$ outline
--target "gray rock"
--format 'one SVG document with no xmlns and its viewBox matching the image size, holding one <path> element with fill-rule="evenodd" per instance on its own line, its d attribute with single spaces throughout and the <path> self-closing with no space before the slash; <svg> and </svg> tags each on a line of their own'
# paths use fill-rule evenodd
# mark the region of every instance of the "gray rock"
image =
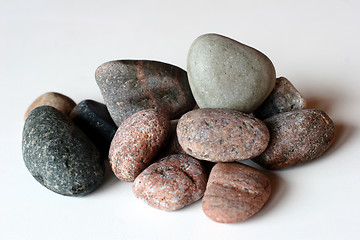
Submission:
<svg viewBox="0 0 360 240">
<path fill-rule="evenodd" d="M 261 119 L 265 119 L 272 116 L 280 113 L 285 112 L 304 109 L 306 104 L 305 100 L 297 89 L 293 86 L 289 80 L 284 77 L 276 78 L 276 83 L 274 88 L 268 97 L 259 108 L 254 111 L 254 116 Z"/>
<path fill-rule="evenodd" d="M 276 78 L 274 66 L 270 60 L 263 54 L 257 50 L 248 46 L 226 37 L 215 34 L 206 34 L 197 38 L 193 43 L 188 53 L 187 68 L 188 77 L 191 89 L 195 99 L 200 108 L 227 108 L 249 113 L 255 110 L 268 96 L 274 87 Z"/>
<path fill-rule="evenodd" d="M 83 132 L 65 115 L 58 110 L 50 106 L 42 106 L 32 110 L 25 122 L 22 139 L 22 144 L 23 158 L 26 166 L 34 178 L 44 186 L 53 191 L 60 194 L 70 196 L 81 196 L 93 191 L 101 184 L 104 176 L 104 162 L 101 158 L 98 150 Z"/>
</svg>

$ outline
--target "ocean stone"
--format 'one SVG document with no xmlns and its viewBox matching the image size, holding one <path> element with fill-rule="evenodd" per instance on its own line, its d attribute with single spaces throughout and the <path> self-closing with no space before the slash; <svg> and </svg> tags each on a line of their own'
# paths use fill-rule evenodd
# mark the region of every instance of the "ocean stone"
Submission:
<svg viewBox="0 0 360 240">
<path fill-rule="evenodd" d="M 116 125 L 113 121 L 107 109 L 106 105 L 92 100 L 84 100 L 77 104 L 74 108 L 70 113 L 70 117 L 77 126 L 86 134 L 99 150 L 104 158 L 108 157 L 109 150 L 112 139 L 117 129 Z"/>
<path fill-rule="evenodd" d="M 168 139 L 170 131 L 170 122 L 165 114 L 154 109 L 148 109 L 137 112 L 122 122 L 115 134 L 110 146 L 109 157 L 111 167 L 116 177 L 123 181 L 132 182 L 139 175 L 141 171 L 145 169 L 158 154 L 166 143 Z"/>
<path fill-rule="evenodd" d="M 180 119 L 177 126 L 177 135 L 179 143 L 184 151 L 188 154 L 198 159 L 216 162 L 233 162 L 239 160 L 245 160 L 259 155 L 266 149 L 269 139 L 269 132 L 265 124 L 261 121 L 247 114 L 238 111 L 227 109 L 206 109 L 202 108 L 191 111 L 183 115 Z"/>
<path fill-rule="evenodd" d="M 289 80 L 284 77 L 276 78 L 276 83 L 274 88 L 268 97 L 259 108 L 255 110 L 254 115 L 255 116 L 260 119 L 265 119 L 272 116 L 280 113 L 285 112 L 304 109 L 306 105 L 306 101 L 305 100 L 297 89 L 293 86 Z"/>
<path fill-rule="evenodd" d="M 264 120 L 264 121 L 270 132 L 270 141 L 266 150 L 256 158 L 252 159 L 254 161 L 265 168 L 274 170 L 286 168 L 296 165 L 306 163 L 323 155 L 330 146 L 334 138 L 334 123 L 326 113 L 321 110 L 311 109 L 307 109 L 303 110 L 300 110 L 282 113 L 273 116 Z"/>
<path fill-rule="evenodd" d="M 166 114 L 169 119 L 176 119 L 186 112 L 192 109 L 195 105 L 195 101 L 192 95 L 188 81 L 186 72 L 180 68 L 172 65 L 160 62 L 147 60 L 118 60 L 104 63 L 97 68 L 95 76 L 105 102 L 113 119 L 118 126 L 127 118 L 138 111 L 150 108 L 160 110 Z"/>
<path fill-rule="evenodd" d="M 180 209 L 198 200 L 203 196 L 206 186 L 207 176 L 204 169 L 199 161 L 185 154 L 178 154 L 165 157 L 152 164 L 141 173 L 135 180 L 133 186 L 133 191 L 136 197 L 143 200 L 149 205 L 155 208 L 168 211 L 172 211 Z"/>
<path fill-rule="evenodd" d="M 192 44 L 189 51 L 187 61 L 187 72 L 191 89 L 196 102 L 200 108 L 225 108 L 232 109 L 247 113 L 250 113 L 260 106 L 274 88 L 276 76 L 274 67 L 269 58 L 257 50 L 227 37 L 216 34 L 206 34 L 197 38 Z"/>
<path fill-rule="evenodd" d="M 23 158 L 26 166 L 33 177 L 40 183 L 47 188 L 57 193 L 68 196 L 81 196 L 89 193 L 96 189 L 102 183 L 104 176 L 104 162 L 101 158 L 98 150 L 85 134 L 72 122 L 70 118 L 58 110 L 50 106 L 41 106 L 32 110 L 25 122 L 22 139 L 22 144 Z"/>
<path fill-rule="evenodd" d="M 43 94 L 34 100 L 33 102 L 28 108 L 25 114 L 24 119 L 25 121 L 31 111 L 37 107 L 45 105 L 54 107 L 55 108 L 62 112 L 66 115 L 69 115 L 72 110 L 76 105 L 76 103 L 70 98 L 60 93 L 54 92 L 48 92 Z"/>
<path fill-rule="evenodd" d="M 271 194 L 271 183 L 269 177 L 259 170 L 249 166 L 239 163 L 218 163 L 212 168 L 202 202 L 202 208 L 206 216 L 215 222 L 224 223 L 234 223 L 243 221 L 251 217 L 261 210 L 261 209 L 268 200 Z"/>
</svg>

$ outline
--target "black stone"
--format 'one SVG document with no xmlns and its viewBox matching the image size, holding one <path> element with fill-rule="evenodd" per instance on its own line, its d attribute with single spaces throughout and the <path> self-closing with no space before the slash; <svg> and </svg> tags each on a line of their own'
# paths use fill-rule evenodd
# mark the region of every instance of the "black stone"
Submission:
<svg viewBox="0 0 360 240">
<path fill-rule="evenodd" d="M 49 189 L 57 193 L 68 196 L 81 196 L 91 192 L 97 188 L 102 182 L 104 177 L 104 162 L 101 158 L 98 150 L 85 134 L 66 116 L 58 110 L 49 106 L 41 106 L 32 110 L 25 122 L 22 139 L 22 144 L 23 158 L 26 166 L 34 178 L 43 185 Z"/>
<path fill-rule="evenodd" d="M 107 158 L 111 141 L 117 129 L 117 127 L 113 121 L 107 109 L 106 105 L 92 100 L 85 100 L 76 105 L 70 114 L 70 116 L 73 121 L 90 139 L 100 151 L 103 157 L 103 158 Z"/>
</svg>

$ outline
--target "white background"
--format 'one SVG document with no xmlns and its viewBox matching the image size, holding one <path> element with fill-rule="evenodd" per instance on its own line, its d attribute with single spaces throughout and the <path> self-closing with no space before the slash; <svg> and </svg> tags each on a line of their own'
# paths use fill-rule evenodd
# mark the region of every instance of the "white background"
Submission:
<svg viewBox="0 0 360 240">
<path fill-rule="evenodd" d="M 360 162 L 359 157 L 360 143 L 359 124 L 360 82 L 360 2 L 356 0 L 289 1 L 285 0 L 213 1 L 184 0 L 180 1 L 136 1 L 104 0 L 98 1 L 0 0 L 0 100 L 1 104 L 0 175 L 0 239 L 219 239 L 360 239 Z M 60 196 L 44 188 L 29 174 L 22 160 L 21 141 L 24 113 L 34 99 L 45 92 L 56 91 L 69 96 L 77 102 L 86 99 L 103 100 L 94 78 L 95 69 L 104 62 L 117 59 L 151 59 L 170 63 L 186 69 L 186 56 L 192 41 L 198 36 L 208 32 L 219 33 L 256 48 L 266 54 L 274 63 L 278 76 L 286 76 L 309 102 L 309 107 L 323 109 L 334 120 L 336 127 L 336 137 L 333 147 L 322 157 L 308 164 L 290 169 L 268 173 L 273 182 L 273 194 L 267 205 L 251 219 L 238 224 L 218 224 L 207 218 L 202 210 L 200 201 L 177 212 L 166 212 L 151 208 L 133 196 L 130 183 L 119 182 L 108 170 L 103 185 L 93 193 L 81 198 Z"/>
</svg>

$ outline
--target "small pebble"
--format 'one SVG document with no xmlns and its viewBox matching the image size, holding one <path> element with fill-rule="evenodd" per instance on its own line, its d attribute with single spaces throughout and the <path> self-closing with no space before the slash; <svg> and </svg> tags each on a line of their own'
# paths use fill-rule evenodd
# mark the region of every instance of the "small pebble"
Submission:
<svg viewBox="0 0 360 240">
<path fill-rule="evenodd" d="M 303 163 L 308 162 L 321 156 L 330 146 L 334 138 L 334 124 L 333 122 L 326 113 L 320 110 L 307 109 L 305 110 L 299 110 L 278 114 L 264 120 L 270 132 L 270 141 L 267 148 L 262 154 L 252 160 L 265 168 L 274 170 L 279 169 L 286 168 Z"/>
<path fill-rule="evenodd" d="M 243 221 L 251 217 L 261 209 L 268 200 L 271 194 L 271 185 L 269 177 L 259 170 L 249 166 L 239 163 L 217 163 L 212 169 L 209 178 L 203 199 L 202 200 L 202 208 L 206 216 L 212 220 L 221 223 L 234 223 Z"/>
<path fill-rule="evenodd" d="M 216 162 L 233 162 L 239 160 L 245 160 L 259 155 L 266 149 L 269 139 L 269 132 L 265 124 L 261 121 L 247 114 L 238 111 L 227 109 L 196 109 L 184 114 L 179 120 L 177 128 L 177 134 L 178 140 L 181 146 L 186 153 L 198 159 Z"/>
<path fill-rule="evenodd" d="M 260 119 L 265 119 L 279 113 L 291 111 L 304 109 L 306 104 L 305 99 L 301 95 L 299 91 L 293 86 L 289 80 L 283 77 L 281 77 L 276 79 L 276 83 L 274 88 L 268 97 L 260 107 L 254 112 L 254 116 Z"/>
<path fill-rule="evenodd" d="M 216 34 L 206 34 L 197 38 L 190 47 L 187 60 L 187 68 L 190 87 L 197 104 L 201 108 L 223 108 L 232 109 L 247 113 L 250 113 L 260 106 L 274 88 L 276 76 L 274 67 L 271 61 L 264 54 L 253 48 L 245 45 L 227 37 Z"/>
<path fill-rule="evenodd" d="M 165 114 L 153 109 L 148 109 L 137 112 L 128 118 L 120 125 L 115 134 L 110 146 L 109 157 L 111 167 L 116 177 L 123 181 L 132 182 L 139 175 L 141 171 L 145 169 L 157 155 L 168 139 L 170 132 L 170 122 Z"/>
<path fill-rule="evenodd" d="M 178 122 L 178 119 L 174 120 L 171 120 L 170 125 L 171 123 L 170 137 L 168 142 L 161 152 L 159 156 L 160 158 L 171 155 L 176 154 L 186 154 L 186 153 L 182 148 L 178 141 L 177 136 L 176 130 Z"/>
<path fill-rule="evenodd" d="M 103 157 L 107 158 L 108 156 L 110 144 L 115 133 L 117 129 L 117 127 L 113 121 L 107 109 L 106 105 L 92 100 L 84 100 L 77 104 L 74 108 L 70 113 L 70 117 L 73 121 L 90 139 L 96 146 L 100 151 Z"/>
<path fill-rule="evenodd" d="M 143 200 L 149 205 L 155 208 L 168 211 L 172 211 L 180 209 L 200 199 L 203 195 L 205 190 L 207 178 L 205 171 L 200 162 L 190 156 L 183 154 L 178 154 L 165 157 L 152 164 L 147 168 L 134 180 L 133 191 L 136 197 Z"/>
<path fill-rule="evenodd" d="M 25 121 L 29 114 L 34 108 L 45 105 L 54 107 L 55 108 L 62 112 L 66 115 L 69 115 L 72 110 L 76 105 L 76 103 L 70 98 L 62 94 L 55 92 L 48 92 L 43 94 L 34 100 L 34 101 L 28 108 L 25 114 L 24 119 Z"/>
<path fill-rule="evenodd" d="M 97 68 L 95 76 L 105 102 L 113 119 L 118 126 L 127 118 L 138 111 L 151 108 L 161 110 L 170 119 L 178 119 L 181 115 L 190 110 L 195 106 L 195 101 L 192 95 L 188 81 L 186 71 L 178 67 L 161 62 L 145 60 L 120 60 L 107 62 Z"/>
<path fill-rule="evenodd" d="M 50 106 L 41 106 L 34 109 L 29 115 L 25 122 L 23 133 L 22 142 L 23 158 L 26 166 L 34 178 L 45 187 L 59 194 L 70 196 L 81 196 L 89 193 L 96 189 L 102 183 L 104 176 L 104 162 L 101 158 L 98 150 L 85 134 L 72 122 L 70 118 L 58 110 Z"/>
</svg>

